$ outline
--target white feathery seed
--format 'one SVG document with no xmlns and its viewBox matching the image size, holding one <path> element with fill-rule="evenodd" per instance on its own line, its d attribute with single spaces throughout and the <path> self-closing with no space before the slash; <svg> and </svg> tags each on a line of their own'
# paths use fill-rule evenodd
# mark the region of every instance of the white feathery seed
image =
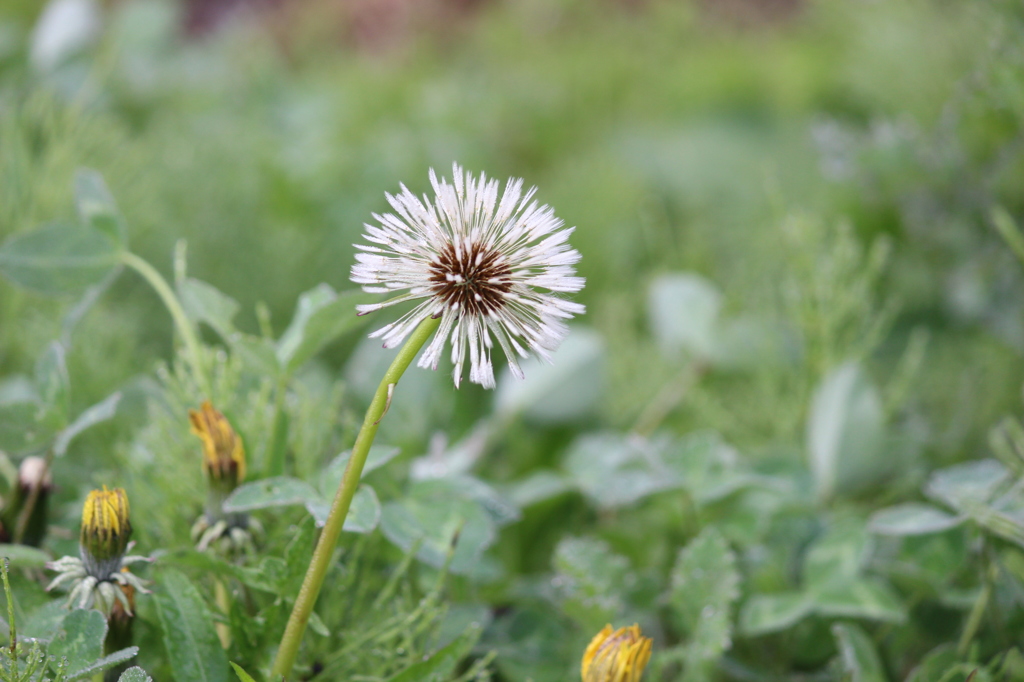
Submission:
<svg viewBox="0 0 1024 682">
<path fill-rule="evenodd" d="M 496 339 L 514 375 L 524 377 L 517 358 L 526 358 L 531 350 L 547 361 L 568 331 L 564 320 L 585 312 L 585 307 L 559 295 L 580 292 L 585 280 L 574 273 L 580 254 L 567 243 L 574 228 L 565 228 L 550 207 L 532 200 L 536 187 L 524 192 L 522 179 L 509 179 L 499 200 L 499 183 L 481 173 L 476 179 L 455 163 L 452 184 L 429 171 L 435 198 L 418 198 L 402 184 L 400 194 L 386 196 L 395 213 L 373 216 L 380 225 L 365 225 L 367 245 L 355 244 L 358 251 L 350 276 L 365 292 L 399 294 L 381 303 L 356 306 L 360 315 L 410 300 L 421 302 L 394 322 L 371 333 L 371 338 L 382 338 L 386 348 L 397 347 L 427 316 L 441 317 L 439 329 L 418 362 L 420 367 L 436 369 L 446 341 L 451 339 L 455 386 L 459 385 L 468 353 L 471 381 L 492 389 L 495 385 L 491 354 Z"/>
</svg>

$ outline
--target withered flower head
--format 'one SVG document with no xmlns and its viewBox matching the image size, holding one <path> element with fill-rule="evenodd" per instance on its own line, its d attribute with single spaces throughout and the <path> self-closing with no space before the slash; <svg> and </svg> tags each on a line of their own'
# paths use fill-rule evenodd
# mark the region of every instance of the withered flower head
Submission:
<svg viewBox="0 0 1024 682">
<path fill-rule="evenodd" d="M 639 682 L 650 657 L 652 640 L 642 636 L 639 626 L 624 627 L 614 631 L 609 623 L 592 640 L 585 651 L 582 661 L 582 682 Z"/>
<path fill-rule="evenodd" d="M 232 489 L 245 478 L 246 463 L 243 443 L 225 416 L 208 401 L 203 401 L 199 411 L 189 410 L 189 418 L 192 432 L 201 439 L 203 450 L 203 467 L 210 479 Z"/>
</svg>

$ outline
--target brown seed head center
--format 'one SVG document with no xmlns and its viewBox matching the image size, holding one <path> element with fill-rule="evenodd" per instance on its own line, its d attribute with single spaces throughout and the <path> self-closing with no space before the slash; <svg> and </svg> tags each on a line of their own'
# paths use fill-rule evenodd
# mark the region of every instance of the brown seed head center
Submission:
<svg viewBox="0 0 1024 682">
<path fill-rule="evenodd" d="M 475 243 L 457 248 L 449 242 L 430 265 L 429 277 L 434 295 L 442 300 L 449 309 L 455 307 L 463 314 L 483 316 L 501 308 L 505 302 L 505 296 L 512 288 L 512 270 L 500 252 L 492 248 Z"/>
</svg>

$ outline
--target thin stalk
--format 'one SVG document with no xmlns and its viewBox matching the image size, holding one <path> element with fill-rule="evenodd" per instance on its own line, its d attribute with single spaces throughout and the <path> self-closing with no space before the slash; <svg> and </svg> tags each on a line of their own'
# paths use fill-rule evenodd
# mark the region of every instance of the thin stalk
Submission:
<svg viewBox="0 0 1024 682">
<path fill-rule="evenodd" d="M 181 304 L 173 290 L 161 274 L 146 261 L 132 253 L 126 251 L 121 254 L 121 259 L 124 264 L 137 272 L 153 287 L 170 313 L 175 325 L 183 340 L 197 380 L 200 384 L 200 388 L 208 397 L 212 397 L 209 383 L 203 368 L 200 346 L 196 330 L 188 318 Z"/>
<path fill-rule="evenodd" d="M 966 655 L 970 644 L 977 633 L 990 598 L 992 590 L 992 585 L 986 572 L 981 591 L 970 612 L 957 646 L 957 655 L 961 657 Z"/>
<path fill-rule="evenodd" d="M 9 580 L 9 559 L 5 557 L 0 560 L 0 571 L 2 571 L 2 577 L 3 587 L 7 604 L 10 643 L 9 646 L 9 654 L 12 665 L 12 670 L 17 672 L 17 638 L 16 623 L 12 593 Z"/>
<path fill-rule="evenodd" d="M 289 678 L 303 634 L 325 578 L 340 533 L 358 485 L 367 456 L 380 423 L 388 409 L 395 386 L 418 352 L 437 329 L 441 320 L 428 317 L 411 334 L 386 372 L 368 409 L 324 527 L 320 536 L 288 622 L 272 670 L 272 675 Z"/>
<path fill-rule="evenodd" d="M 215 601 L 218 609 L 228 618 L 230 618 L 231 601 L 229 593 L 220 578 L 214 578 Z M 215 623 L 215 629 L 223 649 L 229 649 L 232 641 L 231 630 L 230 626 L 226 623 L 219 621 Z"/>
</svg>

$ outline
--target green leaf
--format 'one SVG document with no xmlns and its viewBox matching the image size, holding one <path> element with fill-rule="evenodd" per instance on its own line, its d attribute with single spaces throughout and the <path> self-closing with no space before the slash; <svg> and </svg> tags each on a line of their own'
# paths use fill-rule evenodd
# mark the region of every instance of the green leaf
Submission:
<svg viewBox="0 0 1024 682">
<path fill-rule="evenodd" d="M 81 168 L 76 171 L 74 182 L 74 191 L 76 208 L 82 224 L 106 234 L 117 246 L 123 249 L 128 242 L 127 226 L 101 174 L 94 170 Z"/>
<path fill-rule="evenodd" d="M 521 519 L 522 515 L 519 508 L 496 489 L 487 483 L 475 477 L 465 474 L 461 474 L 437 479 L 438 485 L 448 486 L 452 494 L 477 502 L 485 509 L 497 525 L 504 526 L 517 521 Z"/>
<path fill-rule="evenodd" d="M 343 526 L 343 531 L 367 534 L 371 532 L 379 525 L 382 513 L 381 505 L 374 489 L 367 484 L 361 484 L 354 496 Z M 322 527 L 326 522 L 330 510 L 331 502 L 326 498 L 318 498 L 306 501 L 305 506 L 315 520 L 317 525 Z"/>
<path fill-rule="evenodd" d="M 139 649 L 136 645 L 131 647 L 125 648 L 103 657 L 95 661 L 67 677 L 67 682 L 89 678 L 109 668 L 117 666 L 130 660 L 138 654 Z"/>
<path fill-rule="evenodd" d="M 9 559 L 12 567 L 31 568 L 42 568 L 50 559 L 49 555 L 45 552 L 36 548 L 25 545 L 13 544 L 0 544 L 0 557 L 5 557 Z"/>
<path fill-rule="evenodd" d="M 141 667 L 135 666 L 125 671 L 118 679 L 118 682 L 152 682 L 152 679 Z"/>
<path fill-rule="evenodd" d="M 867 634 L 857 625 L 850 623 L 834 623 L 831 628 L 836 640 L 843 672 L 851 682 L 886 682 L 887 678 L 884 669 L 873 642 Z"/>
<path fill-rule="evenodd" d="M 898 597 L 888 585 L 878 579 L 861 578 L 843 582 L 837 582 L 811 590 L 811 598 L 817 613 L 826 617 L 849 618 L 859 618 L 898 623 L 906 621 L 906 609 Z"/>
<path fill-rule="evenodd" d="M 276 477 L 256 481 L 237 487 L 222 505 L 225 512 L 239 512 L 281 506 L 305 504 L 311 500 L 320 501 L 320 495 L 310 484 L 297 479 L 286 477 Z"/>
<path fill-rule="evenodd" d="M 254 678 L 250 675 L 237 664 L 233 662 L 229 662 L 241 682 L 255 682 Z"/>
<path fill-rule="evenodd" d="M 106 617 L 96 610 L 77 609 L 70 612 L 63 620 L 47 651 L 55 663 L 66 657 L 68 663 L 67 671 L 70 679 L 75 679 L 76 674 L 87 669 L 87 667 L 102 656 L 103 644 L 107 631 Z"/>
<path fill-rule="evenodd" d="M 688 634 L 687 657 L 691 664 L 716 659 L 731 646 L 732 623 L 731 610 L 739 595 L 740 576 L 736 566 L 736 557 L 721 534 L 714 527 L 708 526 L 680 552 L 671 575 L 670 605 L 678 620 Z"/>
<path fill-rule="evenodd" d="M 97 229 L 73 227 L 59 224 L 52 224 L 35 231 L 17 234 L 0 246 L 0 272 L 19 285 L 46 295 L 60 295 L 79 292 L 102 281 L 119 263 L 119 250 L 109 236 Z"/>
<path fill-rule="evenodd" d="M 468 655 L 480 637 L 481 626 L 473 624 L 462 635 L 423 661 L 416 662 L 401 672 L 389 678 L 387 682 L 438 682 L 449 679 L 459 662 Z"/>
<path fill-rule="evenodd" d="M 86 409 L 66 428 L 59 433 L 54 443 L 54 454 L 59 457 L 64 455 L 71 441 L 81 433 L 92 426 L 112 418 L 115 414 L 122 395 L 119 391 L 100 402 Z"/>
<path fill-rule="evenodd" d="M 881 398 L 857 363 L 847 362 L 826 375 L 815 391 L 807 426 L 807 446 L 818 499 L 829 499 L 838 493 L 854 491 L 875 480 L 885 473 L 887 465 L 882 453 L 885 438 L 883 409 Z"/>
<path fill-rule="evenodd" d="M 815 540 L 808 550 L 804 560 L 804 579 L 810 587 L 851 580 L 857 576 L 869 557 L 871 546 L 871 538 L 863 522 L 853 517 L 832 522 L 826 532 Z"/>
<path fill-rule="evenodd" d="M 965 518 L 961 516 L 954 516 L 927 504 L 917 503 L 906 503 L 875 512 L 869 520 L 868 529 L 872 532 L 883 535 L 905 536 L 929 534 L 941 532 L 957 526 L 964 522 Z"/>
<path fill-rule="evenodd" d="M 53 639 L 65 617 L 70 613 L 62 599 L 48 602 L 31 612 L 24 622 L 18 621 L 18 636 L 48 642 Z"/>
<path fill-rule="evenodd" d="M 564 476 L 552 471 L 535 471 L 525 478 L 507 485 L 502 488 L 509 501 L 521 509 L 553 498 L 569 491 L 570 487 Z"/>
<path fill-rule="evenodd" d="M 187 278 L 177 284 L 177 289 L 183 308 L 190 319 L 197 323 L 202 322 L 207 324 L 213 329 L 224 339 L 230 339 L 234 333 L 233 320 L 240 308 L 237 302 L 208 283 L 192 278 Z"/>
<path fill-rule="evenodd" d="M 436 567 L 443 566 L 454 542 L 457 540 L 449 569 L 456 573 L 469 573 L 475 570 L 484 550 L 493 543 L 497 535 L 494 521 L 484 508 L 476 502 L 453 496 L 450 487 L 436 480 L 414 483 L 406 496 L 384 505 L 380 522 L 381 530 L 390 541 L 405 551 L 409 551 L 419 541 L 417 559 Z"/>
<path fill-rule="evenodd" d="M 292 373 L 329 343 L 347 332 L 355 330 L 366 323 L 366 318 L 357 316 L 355 305 L 374 301 L 378 297 L 356 290 L 337 293 L 327 284 L 322 284 L 314 289 L 300 295 L 294 318 L 277 343 L 277 359 L 286 373 Z"/>
<path fill-rule="evenodd" d="M 574 327 L 555 353 L 550 364 L 536 358 L 531 358 L 520 363 L 525 379 L 519 380 L 506 368 L 498 379 L 495 400 L 496 411 L 505 414 L 520 413 L 530 421 L 549 424 L 572 422 L 591 414 L 598 406 L 603 395 L 606 354 L 604 339 L 595 331 L 584 327 Z"/>
<path fill-rule="evenodd" d="M 988 502 L 1004 482 L 1008 481 L 1010 474 L 1003 464 L 993 458 L 965 463 L 934 472 L 925 487 L 925 493 L 931 498 L 959 508 L 966 502 Z"/>
<path fill-rule="evenodd" d="M 324 497 L 331 500 L 339 486 L 351 455 L 352 450 L 346 450 L 340 454 L 327 465 L 320 479 L 319 487 Z M 362 473 L 362 477 L 385 465 L 401 452 L 399 448 L 390 446 L 374 445 L 369 449 Z"/>
<path fill-rule="evenodd" d="M 710 358 L 716 350 L 716 331 L 721 304 L 721 293 L 713 284 L 699 275 L 688 273 L 679 273 L 659 277 L 652 282 L 648 294 L 648 318 L 654 337 L 663 353 L 671 355 L 686 351 L 700 358 Z"/>
<path fill-rule="evenodd" d="M 632 439 L 620 433 L 608 432 L 581 436 L 572 444 L 565 460 L 566 477 L 598 507 L 609 508 L 630 505 L 650 494 L 680 486 L 681 482 L 657 463 L 659 458 L 650 442 Z"/>
<path fill-rule="evenodd" d="M 597 631 L 605 623 L 615 620 L 625 609 L 623 597 L 627 583 L 631 577 L 629 562 L 625 557 L 615 554 L 607 543 L 600 539 L 568 537 L 561 540 L 555 550 L 552 561 L 556 576 L 553 580 L 562 610 L 579 624 L 584 631 Z"/>
<path fill-rule="evenodd" d="M 756 595 L 747 600 L 741 612 L 739 621 L 741 631 L 747 636 L 756 636 L 787 629 L 801 620 L 812 612 L 813 604 L 805 593 L 789 592 L 764 595 Z"/>
<path fill-rule="evenodd" d="M 742 464 L 739 455 L 735 449 L 723 440 L 720 434 L 714 431 L 706 430 L 688 434 L 683 438 L 664 441 L 660 446 L 655 438 L 649 440 L 669 471 L 692 496 L 699 505 L 707 505 L 722 499 L 743 488 L 764 483 L 763 479 L 750 473 Z M 665 477 L 667 472 L 657 471 L 659 477 Z"/>
<path fill-rule="evenodd" d="M 184 575 L 172 569 L 166 569 L 157 576 L 157 588 L 153 595 L 161 625 L 164 643 L 174 678 L 179 682 L 228 682 L 228 668 L 226 655 L 216 635 L 212 617 L 198 591 Z"/>
</svg>

